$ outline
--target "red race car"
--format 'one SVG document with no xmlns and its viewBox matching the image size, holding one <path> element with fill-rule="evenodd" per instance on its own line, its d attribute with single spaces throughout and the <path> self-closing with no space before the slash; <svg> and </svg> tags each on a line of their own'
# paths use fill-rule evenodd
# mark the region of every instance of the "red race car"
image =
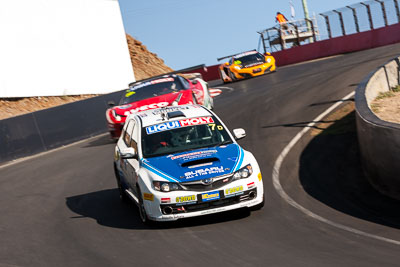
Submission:
<svg viewBox="0 0 400 267">
<path fill-rule="evenodd" d="M 117 107 L 113 102 L 109 103 L 110 107 L 106 112 L 106 117 L 110 134 L 112 139 L 118 139 L 126 119 L 129 114 L 162 107 L 171 106 L 175 106 L 185 104 L 199 104 L 211 109 L 213 108 L 213 100 L 209 92 L 209 88 L 207 82 L 200 78 L 199 74 L 171 74 L 152 78 L 131 84 L 128 90 L 126 90 Z"/>
</svg>

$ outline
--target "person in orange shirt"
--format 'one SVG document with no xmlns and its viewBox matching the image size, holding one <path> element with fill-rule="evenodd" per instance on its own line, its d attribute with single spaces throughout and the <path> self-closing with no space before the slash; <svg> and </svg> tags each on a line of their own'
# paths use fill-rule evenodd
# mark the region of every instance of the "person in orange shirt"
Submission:
<svg viewBox="0 0 400 267">
<path fill-rule="evenodd" d="M 277 12 L 275 21 L 280 23 L 282 30 L 288 30 L 288 26 L 287 24 L 288 20 L 287 19 L 284 15 L 279 12 Z"/>
</svg>

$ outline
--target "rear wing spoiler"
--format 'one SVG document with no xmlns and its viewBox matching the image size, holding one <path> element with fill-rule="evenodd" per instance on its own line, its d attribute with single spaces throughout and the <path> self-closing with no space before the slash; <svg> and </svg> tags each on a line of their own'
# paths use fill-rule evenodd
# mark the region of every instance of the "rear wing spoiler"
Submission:
<svg viewBox="0 0 400 267">
<path fill-rule="evenodd" d="M 197 70 L 202 68 L 206 70 L 207 69 L 204 63 L 200 65 L 198 65 L 191 67 L 170 72 L 144 79 L 133 82 L 128 85 L 130 87 L 135 84 L 139 82 L 144 82 L 151 79 L 158 78 L 162 78 L 164 75 L 175 74 L 182 76 L 190 80 L 192 80 L 196 78 L 189 78 L 184 75 L 189 74 L 197 75 L 196 79 L 197 77 L 198 78 L 202 79 L 202 75 L 199 73 L 186 73 L 193 70 Z"/>
<path fill-rule="evenodd" d="M 220 61 L 224 59 L 233 57 L 240 54 L 248 52 L 256 51 L 258 50 L 254 49 L 252 50 L 246 51 L 234 54 L 228 56 L 220 57 L 222 58 L 217 58 L 217 61 Z"/>
</svg>

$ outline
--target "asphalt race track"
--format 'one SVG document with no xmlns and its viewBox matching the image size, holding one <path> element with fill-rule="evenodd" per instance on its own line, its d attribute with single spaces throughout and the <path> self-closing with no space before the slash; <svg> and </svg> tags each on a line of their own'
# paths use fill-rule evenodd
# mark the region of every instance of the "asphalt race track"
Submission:
<svg viewBox="0 0 400 267">
<path fill-rule="evenodd" d="M 400 44 L 280 68 L 273 74 L 225 85 L 234 90 L 222 90 L 222 94 L 215 99 L 215 110 L 230 129 L 241 127 L 247 130 L 247 137 L 240 142 L 244 148 L 254 153 L 261 167 L 266 193 L 266 205 L 262 210 L 250 213 L 246 209 L 149 227 L 142 225 L 135 205 L 123 205 L 119 199 L 112 167 L 114 143 L 105 135 L 0 168 L 0 266 L 236 266 L 400 266 L 400 225 L 399 202 L 385 198 L 373 190 L 366 182 L 359 167 L 357 140 L 355 130 L 335 131 L 344 121 L 336 121 L 326 133 L 314 137 L 308 133 L 289 151 L 280 168 L 280 182 L 285 192 L 297 203 L 307 210 L 308 214 L 292 206 L 276 192 L 272 182 L 272 172 L 276 160 L 284 148 L 303 127 L 336 102 L 349 94 L 366 75 L 380 65 L 400 54 Z M 351 126 L 354 122 L 354 113 L 343 120 Z M 334 224 L 329 224 L 308 215 L 315 214 Z"/>
</svg>

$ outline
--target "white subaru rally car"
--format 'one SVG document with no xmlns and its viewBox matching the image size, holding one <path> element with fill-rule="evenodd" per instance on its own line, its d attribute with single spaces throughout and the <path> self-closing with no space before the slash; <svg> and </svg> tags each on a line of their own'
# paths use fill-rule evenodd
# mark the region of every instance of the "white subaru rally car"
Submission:
<svg viewBox="0 0 400 267">
<path fill-rule="evenodd" d="M 145 223 L 149 221 L 169 221 L 247 207 L 253 210 L 262 208 L 264 204 L 264 194 L 262 178 L 258 163 L 251 153 L 242 149 L 236 141 L 246 136 L 244 129 L 234 129 L 233 136 L 219 118 L 211 111 L 199 105 L 183 105 L 174 107 L 167 107 L 133 114 L 128 117 L 115 149 L 114 169 L 121 199 L 125 201 L 132 199 L 138 205 L 141 219 Z"/>
</svg>

